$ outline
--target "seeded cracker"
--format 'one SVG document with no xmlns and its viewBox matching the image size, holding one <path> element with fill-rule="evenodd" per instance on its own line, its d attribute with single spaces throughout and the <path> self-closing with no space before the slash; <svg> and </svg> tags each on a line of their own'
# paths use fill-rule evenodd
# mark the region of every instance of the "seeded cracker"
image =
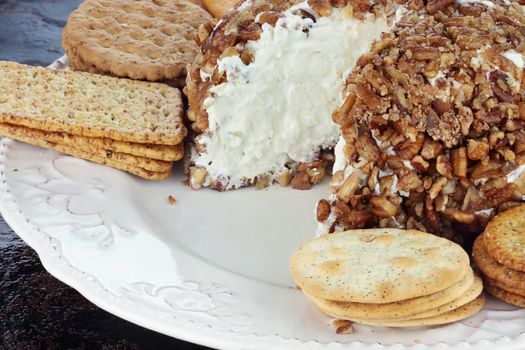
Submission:
<svg viewBox="0 0 525 350">
<path fill-rule="evenodd" d="M 182 119 L 183 106 L 180 91 L 163 84 L 140 82 L 86 73 L 56 70 L 37 67 L 32 67 L 10 62 L 0 62 L 0 122 L 53 132 L 61 132 L 88 137 L 107 138 L 120 141 L 164 145 L 179 145 L 187 134 Z"/>
<path fill-rule="evenodd" d="M 511 269 L 497 262 L 488 252 L 484 242 L 485 238 L 484 233 L 477 238 L 474 244 L 472 253 L 474 262 L 485 276 L 501 285 L 505 285 L 511 288 L 525 290 L 525 273 Z"/>
<path fill-rule="evenodd" d="M 125 171 L 148 180 L 163 180 L 169 177 L 171 173 L 171 169 L 167 171 L 161 172 L 150 171 L 143 168 L 124 163 L 114 159 L 79 150 L 72 147 L 57 144 L 43 140 L 30 137 L 25 137 L 22 135 L 1 135 L 36 146 L 55 150 L 62 153 L 108 166 L 117 169 Z"/>
<path fill-rule="evenodd" d="M 317 298 L 311 295 L 307 296 L 324 312 L 338 318 L 349 319 L 347 318 L 383 319 L 400 319 L 409 318 L 414 315 L 422 313 L 445 306 L 461 297 L 474 286 L 474 274 L 470 271 L 466 276 L 457 283 L 442 291 L 427 296 L 423 296 L 399 301 L 391 303 L 376 304 L 372 303 L 368 304 L 362 303 L 342 302 Z M 478 297 L 475 294 L 473 298 Z"/>
<path fill-rule="evenodd" d="M 13 134 L 16 132 L 23 132 L 24 134 L 51 142 L 79 149 L 88 151 L 93 149 L 102 150 L 108 153 L 122 153 L 144 158 L 148 158 L 152 160 L 158 160 L 167 162 L 180 160 L 184 155 L 184 147 L 183 143 L 173 146 L 155 145 L 151 144 L 133 143 L 122 141 L 117 141 L 106 138 L 97 138 L 74 135 L 63 132 L 49 132 L 41 130 L 28 128 L 5 123 L 0 123 L 0 128 Z"/>
<path fill-rule="evenodd" d="M 363 303 L 389 303 L 432 294 L 445 290 L 461 280 L 470 272 L 469 258 L 466 252 L 458 245 L 448 240 L 420 232 L 394 229 L 377 229 L 373 230 L 357 230 L 331 234 L 307 242 L 293 255 L 291 263 L 291 274 L 296 284 L 307 293 L 321 299 Z"/>
<path fill-rule="evenodd" d="M 487 283 L 485 287 L 488 292 L 498 298 L 506 302 L 514 305 L 520 307 L 525 308 L 525 297 L 520 295 L 509 292 L 493 284 Z"/>
<path fill-rule="evenodd" d="M 398 313 L 393 317 L 389 317 L 393 314 L 380 314 L 381 305 L 389 305 L 387 304 L 361 304 L 361 307 L 368 307 L 375 312 L 371 312 L 366 315 L 358 316 L 354 313 L 353 306 L 357 303 L 349 304 L 320 299 L 312 296 L 308 296 L 322 312 L 338 319 L 362 319 L 388 322 L 403 321 L 426 319 L 444 314 L 459 308 L 471 302 L 481 294 L 483 289 L 483 284 L 480 278 L 477 276 L 471 279 L 473 282 L 467 290 L 456 298 L 447 303 L 435 308 L 430 307 L 426 300 L 432 300 L 432 295 L 425 297 L 405 300 L 395 303 L 401 309 L 404 305 L 411 310 L 408 312 Z M 425 307 L 425 311 L 415 313 L 411 313 L 413 304 L 412 300 L 417 301 Z M 379 307 L 374 310 L 375 306 Z"/>
<path fill-rule="evenodd" d="M 134 167 L 136 167 L 155 172 L 167 172 L 171 170 L 173 162 L 156 160 L 125 153 L 115 152 L 102 148 L 91 147 L 89 148 L 83 148 L 73 144 L 66 144 L 52 140 L 53 138 L 47 137 L 46 132 L 40 131 L 40 130 L 0 123 L 0 135 L 17 140 L 27 142 L 32 140 L 40 140 L 49 142 L 51 144 L 56 144 L 73 149 L 86 154 L 91 154 L 99 158 L 107 158 Z"/>
<path fill-rule="evenodd" d="M 488 224 L 484 234 L 484 242 L 490 255 L 501 264 L 511 269 L 525 272 L 525 205 L 521 205 L 516 207 L 512 208 L 497 216 Z"/>
<path fill-rule="evenodd" d="M 402 320 L 393 320 L 391 321 L 377 320 L 357 319 L 352 321 L 368 325 L 390 327 L 414 327 L 435 325 L 446 324 L 462 320 L 472 316 L 482 310 L 485 303 L 485 296 L 482 294 L 475 299 L 467 304 L 446 313 L 424 319 Z"/>
</svg>

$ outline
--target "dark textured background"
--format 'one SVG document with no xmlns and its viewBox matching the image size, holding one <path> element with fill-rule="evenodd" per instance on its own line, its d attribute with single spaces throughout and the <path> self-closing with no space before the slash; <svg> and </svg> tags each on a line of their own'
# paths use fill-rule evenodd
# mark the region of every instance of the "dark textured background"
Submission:
<svg viewBox="0 0 525 350">
<path fill-rule="evenodd" d="M 39 261 L 35 252 L 22 242 L 0 217 L 0 350 L 9 349 L 183 349 L 206 349 L 201 347 L 173 339 L 126 322 L 98 308 L 83 298 L 79 293 L 57 280 L 46 272 Z M 11 60 L 29 64 L 46 66 L 62 54 L 60 33 L 68 14 L 79 5 L 80 0 L 0 0 L 0 60 Z"/>
</svg>

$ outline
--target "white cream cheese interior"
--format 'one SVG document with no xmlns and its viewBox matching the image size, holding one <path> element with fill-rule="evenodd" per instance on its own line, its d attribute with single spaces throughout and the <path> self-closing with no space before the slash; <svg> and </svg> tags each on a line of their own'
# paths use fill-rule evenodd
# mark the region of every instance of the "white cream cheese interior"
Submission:
<svg viewBox="0 0 525 350">
<path fill-rule="evenodd" d="M 358 58 L 368 50 L 373 41 L 390 28 L 386 18 L 371 17 L 363 21 L 345 17 L 344 10 L 334 8 L 331 17 L 318 17 L 315 22 L 309 18 L 302 18 L 298 13 L 299 8 L 312 13 L 312 9 L 305 1 L 287 10 L 274 27 L 264 23 L 260 40 L 248 42 L 244 47 L 252 53 L 254 60 L 248 65 L 244 64 L 238 56 L 224 57 L 218 64 L 218 69 L 227 74 L 227 81 L 210 89 L 212 96 L 206 99 L 204 104 L 209 117 L 209 135 L 199 137 L 197 141 L 205 146 L 205 151 L 200 154 L 194 151 L 192 159 L 196 165 L 205 167 L 208 171 L 208 182 L 211 178 L 230 179 L 227 188 L 240 187 L 244 178 L 252 179 L 259 175 L 272 173 L 275 178 L 289 161 L 312 161 L 320 148 L 333 147 L 339 135 L 338 126 L 332 121 L 331 114 L 343 103 L 342 93 L 347 73 L 354 67 Z"/>
</svg>

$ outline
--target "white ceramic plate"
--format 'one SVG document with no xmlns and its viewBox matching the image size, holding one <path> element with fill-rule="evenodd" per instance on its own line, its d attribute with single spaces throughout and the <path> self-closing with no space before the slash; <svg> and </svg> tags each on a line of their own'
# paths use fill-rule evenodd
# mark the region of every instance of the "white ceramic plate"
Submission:
<svg viewBox="0 0 525 350">
<path fill-rule="evenodd" d="M 0 210 L 5 220 L 39 255 L 45 267 L 56 277 L 75 288 L 96 305 L 124 319 L 171 336 L 212 347 L 228 349 L 280 349 L 313 348 L 341 349 L 348 346 L 354 349 L 495 349 L 525 349 L 525 312 L 489 298 L 485 309 L 473 318 L 447 326 L 400 329 L 357 326 L 353 335 L 336 335 L 328 318 L 319 313 L 295 287 L 289 275 L 289 257 L 300 244 L 314 236 L 316 228 L 314 209 L 317 200 L 327 195 L 325 185 L 304 192 L 274 187 L 261 191 L 246 189 L 224 193 L 205 189 L 195 192 L 183 185 L 182 169 L 176 169 L 174 177 L 162 182 L 147 182 L 125 173 L 46 150 L 3 139 L 0 143 Z M 170 194 L 177 198 L 177 203 L 169 206 L 167 198 Z"/>
</svg>

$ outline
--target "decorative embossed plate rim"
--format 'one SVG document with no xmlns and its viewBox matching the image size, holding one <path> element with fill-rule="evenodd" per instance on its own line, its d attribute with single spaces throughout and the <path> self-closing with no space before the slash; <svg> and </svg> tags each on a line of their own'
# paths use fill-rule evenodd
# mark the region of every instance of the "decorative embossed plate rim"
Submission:
<svg viewBox="0 0 525 350">
<path fill-rule="evenodd" d="M 220 270 L 214 270 L 203 261 L 203 270 L 209 270 L 204 278 L 194 280 L 166 278 L 174 283 L 155 283 L 144 280 L 136 283 L 119 285 L 118 281 L 109 283 L 102 264 L 89 273 L 85 268 L 92 267 L 81 258 L 92 253 L 91 246 L 96 242 L 96 257 L 100 258 L 111 254 L 111 248 L 124 244 L 128 238 L 150 238 L 151 232 L 135 232 L 118 224 L 118 215 L 107 215 L 102 208 L 103 222 L 99 223 L 100 217 L 81 210 L 90 205 L 89 200 L 98 198 L 99 194 L 116 195 L 113 205 L 124 205 L 120 192 L 110 192 L 119 185 L 129 186 L 139 193 L 147 184 L 116 171 L 8 140 L 3 138 L 0 142 L 0 211 L 6 221 L 39 255 L 45 268 L 56 277 L 76 289 L 96 305 L 126 320 L 174 337 L 212 347 L 229 349 L 246 348 L 272 348 L 276 349 L 319 348 L 339 349 L 346 346 L 357 349 L 494 349 L 495 345 L 508 349 L 523 349 L 525 345 L 525 312 L 506 308 L 493 301 L 491 305 L 501 312 L 488 310 L 476 320 L 485 330 L 459 324 L 428 330 L 408 331 L 399 335 L 389 330 L 375 332 L 369 327 L 357 326 L 358 335 L 336 336 L 328 324 L 328 319 L 316 313 L 298 291 L 275 286 L 267 282 L 245 280 L 229 272 L 222 279 Z M 280 318 L 293 321 L 270 333 L 253 319 L 270 317 L 278 313 L 279 318 L 267 320 L 275 323 Z M 278 312 L 254 304 L 249 293 L 259 292 L 268 294 Z M 441 340 L 454 333 L 466 330 L 478 335 L 474 341 L 454 340 L 449 342 Z M 204 190 L 194 197 L 216 198 L 227 203 L 229 196 Z M 186 258 L 192 264 L 195 257 L 187 256 L 178 246 L 172 253 L 177 264 Z M 61 229 L 52 215 L 64 213 L 72 226 Z M 57 180 L 60 189 L 67 188 L 54 197 L 45 195 L 46 186 L 51 186 Z M 442 336 L 425 340 L 428 345 L 418 342 L 417 336 L 433 331 Z M 182 186 L 171 179 L 163 183 L 168 194 L 175 186 L 178 191 L 183 191 Z M 55 162 L 61 162 L 61 168 L 76 171 L 75 176 L 60 173 Z M 500 324 L 505 329 L 517 328 L 505 335 L 503 330 L 484 334 Z M 48 211 L 50 218 L 36 216 L 34 210 Z M 254 196 L 250 191 L 240 194 L 233 194 L 233 198 Z M 137 256 L 142 253 L 136 245 L 129 257 Z M 170 268 L 156 276 L 162 279 L 171 272 Z M 179 208 L 191 207 L 188 201 L 182 201 Z M 64 233 L 55 235 L 49 234 L 49 228 Z M 111 265 L 122 265 L 118 259 L 110 260 Z M 293 314 L 304 310 L 303 320 Z M 244 312 L 252 313 L 247 321 L 243 318 Z M 403 337 L 413 337 L 415 341 L 407 343 Z M 135 215 L 129 208 L 125 208 L 124 214 Z M 267 197 L 277 196 L 278 192 L 261 195 Z M 148 240 L 151 245 L 163 239 Z M 180 276 L 188 277 L 184 268 Z M 60 68 L 65 68 L 65 62 L 61 60 Z M 94 206 L 105 204 L 95 200 Z M 392 334 L 401 340 L 392 340 Z M 304 323 L 290 324 L 299 320 Z M 165 242 L 157 247 L 163 249 Z M 209 279 L 222 280 L 218 283 Z M 76 205 L 74 196 L 78 196 Z M 106 266 L 110 271 L 113 266 Z"/>
</svg>

